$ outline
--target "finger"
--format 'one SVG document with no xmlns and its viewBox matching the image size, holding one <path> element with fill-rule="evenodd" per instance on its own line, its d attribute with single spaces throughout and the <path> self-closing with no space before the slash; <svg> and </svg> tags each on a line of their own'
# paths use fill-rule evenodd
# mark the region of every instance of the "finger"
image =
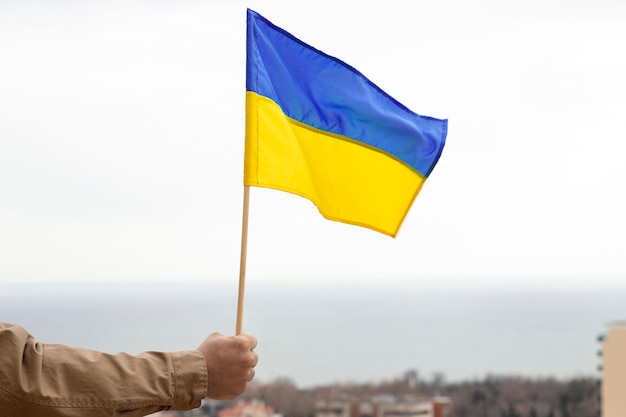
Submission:
<svg viewBox="0 0 626 417">
<path fill-rule="evenodd" d="M 257 339 L 253 336 L 249 334 L 243 334 L 238 337 L 240 337 L 246 340 L 246 344 L 248 345 L 251 350 L 255 349 L 257 345 Z"/>
<path fill-rule="evenodd" d="M 252 365 L 250 365 L 254 368 L 258 363 L 258 359 L 259 361 L 258 355 L 254 352 L 252 352 Z"/>
</svg>

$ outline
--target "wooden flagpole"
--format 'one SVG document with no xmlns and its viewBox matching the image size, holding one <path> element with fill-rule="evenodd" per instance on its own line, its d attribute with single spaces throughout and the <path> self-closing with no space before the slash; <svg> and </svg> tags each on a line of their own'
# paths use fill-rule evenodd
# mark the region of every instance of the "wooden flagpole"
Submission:
<svg viewBox="0 0 626 417">
<path fill-rule="evenodd" d="M 240 268 L 238 294 L 237 312 L 236 331 L 236 335 L 242 334 L 243 307 L 244 305 L 245 281 L 246 266 L 247 246 L 248 223 L 249 201 L 249 186 L 244 185 L 244 195 L 243 208 L 242 229 L 241 248 L 240 261 Z"/>
</svg>

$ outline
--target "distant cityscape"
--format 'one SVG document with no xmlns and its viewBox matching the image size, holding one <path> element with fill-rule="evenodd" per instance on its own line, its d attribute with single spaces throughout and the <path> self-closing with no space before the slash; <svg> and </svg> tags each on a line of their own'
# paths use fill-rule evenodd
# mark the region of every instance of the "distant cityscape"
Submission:
<svg viewBox="0 0 626 417">
<path fill-rule="evenodd" d="M 183 413 L 167 412 L 172 416 L 220 416 L 217 412 L 232 409 L 226 417 L 263 417 L 271 412 L 272 417 L 426 417 L 435 415 L 437 401 L 445 399 L 447 417 L 626 417 L 626 357 L 626 324 L 606 320 L 625 317 L 625 291 L 549 292 L 421 292 L 388 290 L 382 287 L 351 289 L 337 288 L 330 293 L 320 286 L 305 287 L 306 291 L 283 285 L 257 287 L 248 304 L 250 323 L 245 329 L 258 336 L 261 365 L 247 392 L 233 401 L 205 401 L 199 409 Z M 5 321 L 20 323 L 40 340 L 111 352 L 124 351 L 131 353 L 147 350 L 178 350 L 195 346 L 207 327 L 193 318 L 210 314 L 210 330 L 229 330 L 233 325 L 227 288 L 208 284 L 201 292 L 165 285 L 153 285 L 148 299 L 134 284 L 123 288 L 127 298 L 118 297 L 121 288 L 104 285 L 36 286 L 16 285 L 4 286 L 0 294 L 0 314 Z M 184 309 L 163 309 L 170 299 L 185 299 Z M 176 328 L 176 337 L 164 337 L 163 327 Z M 33 314 L 33 305 L 47 315 Z M 333 343 L 320 343 L 321 336 Z"/>
<path fill-rule="evenodd" d="M 529 379 L 518 377 L 504 377 L 490 376 L 482 380 L 448 384 L 442 379 L 421 382 L 416 371 L 407 371 L 403 377 L 377 384 L 334 385 L 309 389 L 298 389 L 291 381 L 284 379 L 265 384 L 251 384 L 245 394 L 233 401 L 223 401 L 205 400 L 199 409 L 184 412 L 176 411 L 166 411 L 153 415 L 161 417 L 391 417 L 594 417 L 600 415 L 600 386 L 598 378 L 581 378 L 564 381 L 553 379 Z"/>
<path fill-rule="evenodd" d="M 561 380 L 550 378 L 536 379 L 513 376 L 488 376 L 481 380 L 447 383 L 443 374 L 436 375 L 428 381 L 421 379 L 417 370 L 408 370 L 401 377 L 375 384 L 341 384 L 305 389 L 299 389 L 291 380 L 284 378 L 268 383 L 251 383 L 246 393 L 233 401 L 204 400 L 200 408 L 184 412 L 170 411 L 155 413 L 155 417 L 378 417 L 626 417 L 626 397 L 623 393 L 626 385 L 626 321 L 609 324 L 607 333 L 599 335 L 598 366 L 598 378 L 584 377 Z"/>
</svg>

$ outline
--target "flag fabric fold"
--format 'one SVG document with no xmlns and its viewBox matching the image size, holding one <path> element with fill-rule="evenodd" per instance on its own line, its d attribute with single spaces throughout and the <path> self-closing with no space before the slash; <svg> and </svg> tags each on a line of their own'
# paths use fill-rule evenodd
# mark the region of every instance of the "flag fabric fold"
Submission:
<svg viewBox="0 0 626 417">
<path fill-rule="evenodd" d="M 322 215 L 328 219 L 366 227 L 394 237 L 420 189 L 441 155 L 447 133 L 447 121 L 416 114 L 387 94 L 353 67 L 306 44 L 252 10 L 248 10 L 247 21 L 246 109 L 246 133 L 244 163 L 244 184 L 287 191 L 308 199 L 314 203 Z"/>
</svg>

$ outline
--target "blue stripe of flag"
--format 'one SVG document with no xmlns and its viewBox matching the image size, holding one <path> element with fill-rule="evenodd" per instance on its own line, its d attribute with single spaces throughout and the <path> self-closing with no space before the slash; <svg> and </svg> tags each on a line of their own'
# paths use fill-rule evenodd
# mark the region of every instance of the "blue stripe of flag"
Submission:
<svg viewBox="0 0 626 417">
<path fill-rule="evenodd" d="M 389 154 L 411 167 L 424 177 L 429 175 L 441 155 L 447 132 L 447 121 L 416 114 L 387 94 L 353 67 L 306 44 L 270 22 L 254 11 L 248 9 L 248 39 L 246 88 L 276 102 L 287 116 L 304 124 L 358 141 Z"/>
</svg>

